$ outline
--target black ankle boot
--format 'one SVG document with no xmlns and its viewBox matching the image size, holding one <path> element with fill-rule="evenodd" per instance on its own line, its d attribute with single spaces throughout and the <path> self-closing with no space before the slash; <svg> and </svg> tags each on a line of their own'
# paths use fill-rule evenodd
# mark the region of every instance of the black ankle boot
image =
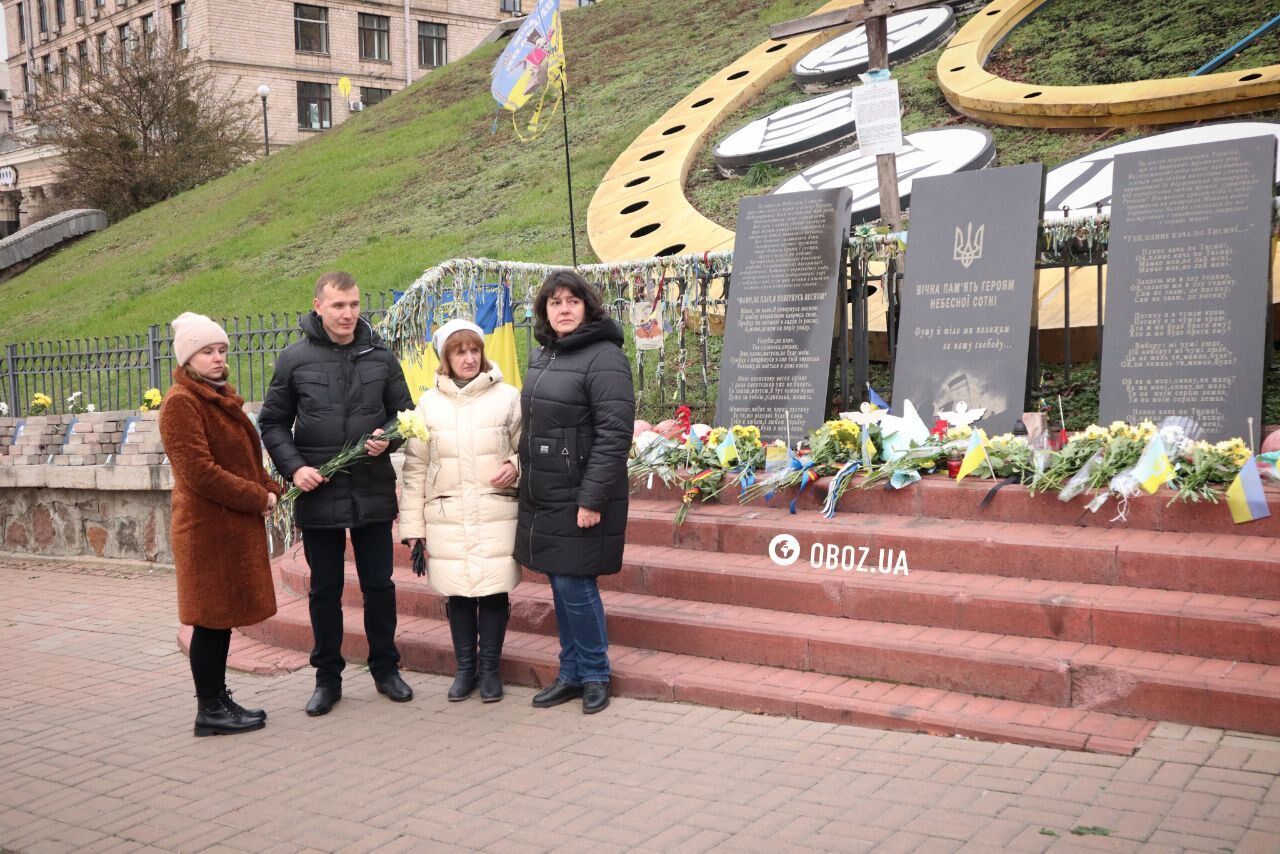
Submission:
<svg viewBox="0 0 1280 854">
<path fill-rule="evenodd" d="M 225 692 L 212 698 L 198 698 L 198 711 L 194 727 L 194 736 L 199 737 L 228 734 L 237 734 L 262 729 L 266 722 L 261 718 L 245 716 L 231 706 Z"/>
<path fill-rule="evenodd" d="M 265 721 L 267 717 L 266 711 L 261 709 L 246 709 L 235 702 L 232 698 L 232 692 L 228 689 L 224 688 L 223 692 L 220 697 L 224 704 L 234 711 L 246 718 L 254 718 Z"/>
<path fill-rule="evenodd" d="M 479 628 L 478 665 L 480 696 L 484 703 L 500 701 L 504 695 L 500 674 L 500 662 L 509 616 L 509 606 L 505 605 L 499 608 L 486 608 L 482 606 L 479 610 Z"/>
<path fill-rule="evenodd" d="M 476 600 L 463 597 L 451 597 L 446 606 L 452 641 L 457 667 L 455 679 L 448 691 L 447 697 L 450 702 L 458 702 L 467 699 L 475 690 L 477 683 L 477 625 Z"/>
</svg>

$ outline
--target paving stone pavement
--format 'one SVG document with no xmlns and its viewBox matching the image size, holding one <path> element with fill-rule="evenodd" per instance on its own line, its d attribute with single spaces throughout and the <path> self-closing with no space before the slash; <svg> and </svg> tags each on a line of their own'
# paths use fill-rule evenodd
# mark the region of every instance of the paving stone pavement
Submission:
<svg viewBox="0 0 1280 854">
<path fill-rule="evenodd" d="M 692 706 L 620 699 L 601 715 L 586 717 L 572 704 L 545 711 L 529 707 L 530 688 L 511 687 L 501 704 L 447 703 L 445 677 L 408 673 L 417 695 L 411 704 L 393 704 L 376 694 L 366 671 L 349 668 L 344 697 L 329 716 L 312 720 L 301 711 L 313 684 L 308 670 L 275 677 L 229 674 L 238 701 L 270 712 L 266 730 L 237 737 L 193 739 L 194 702 L 186 660 L 177 647 L 173 576 L 168 573 L 3 558 L 0 571 L 0 849 L 14 851 L 548 851 L 552 850 L 986 852 L 1151 851 L 1280 852 L 1280 739 L 1164 724 L 1134 757 L 1125 758 L 837 726 Z"/>
</svg>

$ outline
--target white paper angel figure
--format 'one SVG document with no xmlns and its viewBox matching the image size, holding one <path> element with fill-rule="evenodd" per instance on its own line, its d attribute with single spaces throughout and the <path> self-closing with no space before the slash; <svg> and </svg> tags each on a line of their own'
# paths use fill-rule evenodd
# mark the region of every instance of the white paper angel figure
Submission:
<svg viewBox="0 0 1280 854">
<path fill-rule="evenodd" d="M 858 411 L 840 413 L 841 419 L 850 420 L 864 428 L 872 424 L 879 424 L 888 414 L 887 410 L 874 406 L 868 402 L 863 402 Z"/>
<path fill-rule="evenodd" d="M 957 427 L 968 426 L 984 417 L 986 411 L 984 407 L 969 410 L 968 403 L 961 401 L 956 403 L 953 411 L 936 412 L 936 417 L 946 422 L 949 427 Z"/>
</svg>

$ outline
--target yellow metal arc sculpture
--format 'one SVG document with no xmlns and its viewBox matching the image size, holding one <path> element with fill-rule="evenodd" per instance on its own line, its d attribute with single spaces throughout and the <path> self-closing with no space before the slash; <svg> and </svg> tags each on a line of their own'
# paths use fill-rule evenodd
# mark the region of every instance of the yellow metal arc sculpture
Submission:
<svg viewBox="0 0 1280 854">
<path fill-rule="evenodd" d="M 1044 86 L 1008 81 L 988 72 L 984 66 L 991 52 L 1009 32 L 1049 0 L 995 0 L 969 20 L 944 49 L 937 64 L 938 84 L 947 101 L 960 113 L 985 122 L 1012 126 L 1054 128 L 1107 127 L 1180 123 L 1240 115 L 1276 107 L 1280 102 L 1280 64 L 1241 71 L 1090 86 Z"/>
<path fill-rule="evenodd" d="M 787 73 L 798 58 L 839 33 L 833 30 L 781 42 L 765 41 L 690 92 L 645 131 L 617 158 L 593 196 L 588 213 L 588 235 L 597 257 L 607 262 L 684 253 L 732 250 L 734 233 L 697 212 L 685 196 L 685 181 L 702 145 L 720 124 L 769 85 Z M 1046 0 L 995 0 L 960 30 L 944 50 L 938 68 L 946 98 L 963 113 L 997 124 L 1032 126 L 1040 115 L 1061 122 L 1060 127 L 1187 121 L 1251 112 L 1280 103 L 1280 65 L 1250 71 L 1105 86 L 1036 87 L 1000 80 L 980 68 L 995 43 Z M 1063 272 L 1043 269 L 1039 275 L 1039 328 L 1063 328 L 1065 322 Z M 1080 270 L 1071 294 L 1070 327 L 1094 327 L 1097 322 L 1094 270 Z M 872 298 L 869 319 L 872 330 L 885 330 L 883 291 Z M 861 0 L 833 0 L 814 14 L 861 5 Z M 1276 246 L 1273 288 L 1280 292 L 1280 248 Z M 1109 104 L 1110 118 L 1099 118 L 1099 104 Z"/>
<path fill-rule="evenodd" d="M 686 177 L 705 140 L 725 119 L 790 70 L 794 62 L 809 51 L 839 34 L 837 29 L 805 37 L 763 43 L 701 84 L 648 128 L 621 154 L 605 175 L 588 209 L 588 234 L 594 252 L 604 262 L 692 252 L 732 250 L 734 233 L 697 212 L 684 195 Z M 861 0 L 835 0 L 817 11 L 826 12 L 861 4 Z"/>
</svg>

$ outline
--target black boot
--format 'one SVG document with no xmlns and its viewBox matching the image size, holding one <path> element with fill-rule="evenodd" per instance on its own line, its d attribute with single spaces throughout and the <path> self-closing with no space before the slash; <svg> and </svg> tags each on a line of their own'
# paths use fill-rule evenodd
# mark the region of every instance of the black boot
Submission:
<svg viewBox="0 0 1280 854">
<path fill-rule="evenodd" d="M 457 667 L 455 679 L 448 691 L 447 697 L 450 702 L 458 702 L 467 699 L 475 689 L 477 684 L 477 603 L 475 599 L 451 596 L 446 603 L 446 607 Z"/>
<path fill-rule="evenodd" d="M 500 701 L 504 695 L 500 674 L 500 660 L 510 611 L 506 595 L 500 595 L 497 607 L 486 607 L 483 602 L 479 610 L 479 664 L 478 668 L 480 693 L 482 701 L 487 703 Z"/>
<path fill-rule="evenodd" d="M 231 696 L 232 692 L 224 687 L 223 691 L 220 698 L 227 707 L 246 718 L 254 718 L 265 721 L 267 717 L 266 711 L 261 709 L 246 709 L 234 701 Z"/>
<path fill-rule="evenodd" d="M 265 720 L 255 717 L 246 717 L 230 705 L 225 693 L 209 698 L 198 698 L 198 711 L 194 727 L 194 736 L 199 737 L 227 734 L 236 734 L 262 729 L 265 725 Z"/>
</svg>

